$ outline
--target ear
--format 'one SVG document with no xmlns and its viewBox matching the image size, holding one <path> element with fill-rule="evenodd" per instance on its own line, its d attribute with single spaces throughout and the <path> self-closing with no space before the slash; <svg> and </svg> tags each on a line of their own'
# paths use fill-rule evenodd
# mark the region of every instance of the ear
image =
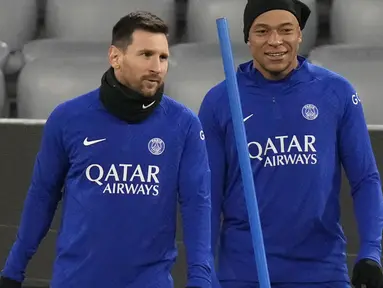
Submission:
<svg viewBox="0 0 383 288">
<path fill-rule="evenodd" d="M 121 50 L 116 47 L 117 46 L 111 45 L 109 48 L 108 53 L 108 57 L 110 65 L 115 69 L 119 69 L 121 67 L 122 59 L 123 56 Z"/>
<path fill-rule="evenodd" d="M 302 31 L 300 28 L 299 30 L 298 43 L 301 44 L 302 43 L 303 33 L 302 35 Z"/>
</svg>

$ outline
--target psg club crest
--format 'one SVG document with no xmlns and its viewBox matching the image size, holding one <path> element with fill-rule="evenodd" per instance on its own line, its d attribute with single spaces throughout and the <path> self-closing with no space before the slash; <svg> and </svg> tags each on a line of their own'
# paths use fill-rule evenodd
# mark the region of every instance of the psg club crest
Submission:
<svg viewBox="0 0 383 288">
<path fill-rule="evenodd" d="M 310 120 L 315 120 L 318 116 L 319 113 L 318 109 L 315 105 L 311 104 L 306 104 L 302 109 L 302 114 L 305 119 Z"/>
<path fill-rule="evenodd" d="M 165 144 L 163 140 L 159 138 L 154 138 L 149 141 L 148 146 L 149 151 L 154 155 L 160 155 L 164 152 L 165 148 Z"/>
</svg>

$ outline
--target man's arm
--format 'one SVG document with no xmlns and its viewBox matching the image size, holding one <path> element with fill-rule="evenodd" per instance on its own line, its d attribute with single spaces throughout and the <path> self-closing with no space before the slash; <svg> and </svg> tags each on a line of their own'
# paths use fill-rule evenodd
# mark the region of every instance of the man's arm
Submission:
<svg viewBox="0 0 383 288">
<path fill-rule="evenodd" d="M 212 208 L 211 217 L 211 242 L 214 265 L 216 261 L 216 256 L 220 236 L 221 226 L 221 221 L 222 205 L 224 197 L 226 174 L 226 164 L 225 139 L 214 110 L 215 104 L 210 102 L 210 97 L 213 90 L 210 90 L 205 97 L 201 105 L 199 112 L 199 117 L 205 134 L 205 138 L 209 161 L 209 165 L 211 172 L 211 204 Z M 216 272 L 215 266 L 214 267 L 212 277 L 213 288 L 220 287 L 219 281 Z"/>
<path fill-rule="evenodd" d="M 346 102 L 343 116 L 340 121 L 339 134 L 340 154 L 343 165 L 351 187 L 351 193 L 353 198 L 354 208 L 360 240 L 360 249 L 357 261 L 364 259 L 370 259 L 375 261 L 380 264 L 383 220 L 383 201 L 380 178 L 371 144 L 362 106 L 361 102 L 356 93 L 350 84 L 346 83 L 345 87 L 341 90 L 342 96 L 346 95 Z"/>
<path fill-rule="evenodd" d="M 188 131 L 180 165 L 179 180 L 181 215 L 182 213 L 184 240 L 186 248 L 188 271 L 188 280 L 187 287 L 211 287 L 211 263 L 212 257 L 210 241 L 211 233 L 211 223 L 210 219 L 211 211 L 210 178 L 210 170 L 208 164 L 207 154 L 204 140 L 204 136 L 201 125 L 197 117 L 194 117 Z"/>
<path fill-rule="evenodd" d="M 57 205 L 62 195 L 61 191 L 69 164 L 62 141 L 62 124 L 61 109 L 56 109 L 48 119 L 44 127 L 44 131 L 40 148 L 36 159 L 32 176 L 32 180 L 25 201 L 20 224 L 15 242 L 12 247 L 1 276 L 20 282 L 24 281 L 25 271 L 29 261 L 35 253 L 40 243 L 47 233 L 53 219 Z"/>
<path fill-rule="evenodd" d="M 225 186 L 226 168 L 225 140 L 214 113 L 213 105 L 209 99 L 209 92 L 202 102 L 199 112 L 199 117 L 205 134 L 207 151 L 208 151 L 209 164 L 211 171 L 211 184 L 212 220 L 212 236 L 211 243 L 214 256 L 216 253 L 218 241 L 220 233 L 222 205 Z"/>
</svg>

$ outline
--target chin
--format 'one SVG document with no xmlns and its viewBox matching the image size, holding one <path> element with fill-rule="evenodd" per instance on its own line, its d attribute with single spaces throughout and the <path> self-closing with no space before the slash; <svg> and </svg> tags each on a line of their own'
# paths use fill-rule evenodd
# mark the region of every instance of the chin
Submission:
<svg viewBox="0 0 383 288">
<path fill-rule="evenodd" d="M 266 67 L 269 72 L 275 74 L 283 73 L 285 71 L 289 68 L 289 64 L 287 63 L 281 63 L 277 64 L 267 65 Z"/>
<path fill-rule="evenodd" d="M 145 97 L 153 97 L 155 95 L 156 91 L 157 90 L 143 90 L 142 92 L 141 90 L 141 94 Z"/>
</svg>

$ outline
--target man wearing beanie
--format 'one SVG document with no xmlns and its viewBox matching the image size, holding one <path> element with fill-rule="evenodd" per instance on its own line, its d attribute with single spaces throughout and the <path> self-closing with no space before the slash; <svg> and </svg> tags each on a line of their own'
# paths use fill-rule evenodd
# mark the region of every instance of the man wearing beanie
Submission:
<svg viewBox="0 0 383 288">
<path fill-rule="evenodd" d="M 249 0 L 244 11 L 244 39 L 248 46 L 253 59 L 238 66 L 237 76 L 250 158 L 257 197 L 270 279 L 273 288 L 338 288 L 354 287 L 383 288 L 383 281 L 380 261 L 383 218 L 382 192 L 380 178 L 370 141 L 361 101 L 352 85 L 343 77 L 333 72 L 311 64 L 297 53 L 302 39 L 302 33 L 311 10 L 298 0 Z M 259 284 L 246 205 L 245 201 L 226 85 L 225 80 L 211 89 L 204 98 L 199 114 L 204 129 L 212 176 L 212 247 L 218 247 L 215 257 L 218 261 L 217 274 L 222 288 L 257 288 Z M 339 222 L 340 215 L 339 200 L 342 164 L 346 172 L 350 184 L 360 243 L 360 249 L 350 278 L 346 263 L 346 240 Z"/>
</svg>

